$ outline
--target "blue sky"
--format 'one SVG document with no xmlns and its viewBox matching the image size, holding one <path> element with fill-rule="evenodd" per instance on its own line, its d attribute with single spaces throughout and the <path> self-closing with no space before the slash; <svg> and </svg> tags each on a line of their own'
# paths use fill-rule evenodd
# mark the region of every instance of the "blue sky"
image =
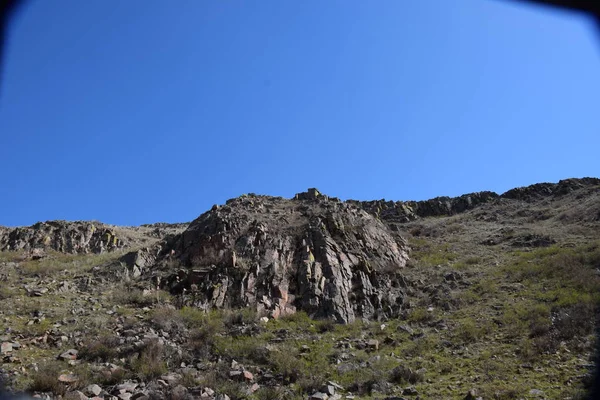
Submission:
<svg viewBox="0 0 600 400">
<path fill-rule="evenodd" d="M 600 116 L 600 37 L 584 17 L 500 0 L 421 1 L 304 0 L 300 1 L 184 0 L 85 0 L 33 1 L 27 4 L 12 26 L 0 89 L 0 225 L 26 225 L 51 219 L 94 220 L 123 225 L 192 220 L 213 205 L 248 192 L 289 197 L 311 186 L 343 199 L 417 200 L 484 190 L 502 192 L 514 187 L 572 177 L 599 176 Z"/>
</svg>

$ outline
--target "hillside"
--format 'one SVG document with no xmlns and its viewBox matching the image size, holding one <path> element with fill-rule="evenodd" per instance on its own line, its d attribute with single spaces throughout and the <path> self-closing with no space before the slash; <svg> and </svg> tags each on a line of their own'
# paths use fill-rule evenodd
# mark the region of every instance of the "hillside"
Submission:
<svg viewBox="0 0 600 400">
<path fill-rule="evenodd" d="M 235 198 L 202 214 L 189 224 L 155 224 L 136 227 L 118 227 L 95 222 L 52 221 L 19 228 L 0 228 L 0 336 L 3 377 L 11 391 L 25 391 L 49 398 L 184 399 L 188 398 L 273 399 L 411 398 L 432 399 L 580 399 L 589 394 L 594 361 L 596 308 L 600 291 L 600 179 L 582 178 L 516 188 L 502 194 L 479 192 L 452 198 L 442 197 L 425 201 L 341 201 L 312 189 L 291 199 L 250 194 Z"/>
</svg>

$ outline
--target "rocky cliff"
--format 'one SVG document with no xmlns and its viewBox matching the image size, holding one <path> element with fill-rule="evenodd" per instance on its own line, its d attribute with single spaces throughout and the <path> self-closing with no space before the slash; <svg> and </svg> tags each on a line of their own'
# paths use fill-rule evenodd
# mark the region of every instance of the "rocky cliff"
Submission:
<svg viewBox="0 0 600 400">
<path fill-rule="evenodd" d="M 557 183 L 541 183 L 513 189 L 501 194 L 489 191 L 476 192 L 456 197 L 439 197 L 423 201 L 388 201 L 384 200 L 364 201 L 349 200 L 347 201 L 388 222 L 404 223 L 421 218 L 448 216 L 459 214 L 486 204 L 500 201 L 504 199 L 531 202 L 547 198 L 556 198 L 580 189 L 600 187 L 600 178 L 577 178 L 562 180 Z"/>
<path fill-rule="evenodd" d="M 401 272 L 407 260 L 407 247 L 400 237 L 394 235 L 383 223 L 355 205 L 328 198 L 315 191 L 298 195 L 292 200 L 274 197 L 250 195 L 230 200 L 223 206 L 217 206 L 197 219 L 183 232 L 164 245 L 164 250 L 150 273 L 156 275 L 156 270 L 169 271 L 175 263 L 183 267 L 176 274 L 164 275 L 162 281 L 173 293 L 186 293 L 195 305 L 201 307 L 252 307 L 276 317 L 301 309 L 316 317 L 329 317 L 344 323 L 351 322 L 359 317 L 374 318 L 397 315 L 402 306 L 403 298 Z"/>
<path fill-rule="evenodd" d="M 175 233 L 182 231 L 188 224 L 155 224 L 138 227 L 118 227 L 97 222 L 81 221 L 72 222 L 62 221 L 38 222 L 32 226 L 11 228 L 0 226 L 0 251 L 15 251 L 38 252 L 48 250 L 71 254 L 101 253 L 130 248 L 153 243 Z"/>
</svg>

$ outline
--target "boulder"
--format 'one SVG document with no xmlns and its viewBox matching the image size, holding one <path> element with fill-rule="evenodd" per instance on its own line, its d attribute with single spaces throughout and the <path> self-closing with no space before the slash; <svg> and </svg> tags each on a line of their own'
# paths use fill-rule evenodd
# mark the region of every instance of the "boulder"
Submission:
<svg viewBox="0 0 600 400">
<path fill-rule="evenodd" d="M 9 342 L 3 342 L 0 346 L 0 353 L 1 355 L 5 355 L 11 353 L 13 349 L 13 344 Z"/>
<path fill-rule="evenodd" d="M 74 360 L 77 358 L 78 352 L 76 349 L 70 349 L 64 352 L 59 355 L 59 358 L 65 360 Z"/>
</svg>

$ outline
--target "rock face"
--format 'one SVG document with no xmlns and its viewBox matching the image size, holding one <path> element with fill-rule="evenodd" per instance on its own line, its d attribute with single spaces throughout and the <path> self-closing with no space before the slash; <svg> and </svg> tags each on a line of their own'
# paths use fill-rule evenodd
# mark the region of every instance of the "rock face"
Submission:
<svg viewBox="0 0 600 400">
<path fill-rule="evenodd" d="M 383 200 L 367 201 L 359 201 L 349 200 L 349 202 L 364 209 L 370 213 L 388 222 L 408 222 L 420 218 L 440 216 L 448 216 L 464 212 L 477 206 L 497 199 L 501 196 L 493 192 L 485 191 L 465 195 L 453 198 L 447 197 L 439 197 L 424 201 L 400 201 L 396 202 Z"/>
<path fill-rule="evenodd" d="M 485 191 L 467 194 L 457 197 L 440 197 L 423 201 L 387 201 L 383 200 L 363 201 L 349 200 L 348 202 L 362 208 L 371 214 L 387 222 L 393 222 L 402 223 L 412 221 L 421 218 L 455 215 L 475 208 L 483 204 L 499 201 L 506 199 L 530 202 L 545 198 L 562 196 L 579 189 L 596 187 L 600 185 L 600 179 L 594 178 L 584 178 L 578 179 L 574 178 L 562 180 L 557 183 L 543 183 L 512 189 L 500 195 L 490 191 Z"/>
<path fill-rule="evenodd" d="M 177 274 L 167 275 L 163 282 L 175 293 L 186 293 L 195 305 L 201 307 L 253 307 L 277 317 L 300 309 L 317 318 L 331 318 L 344 323 L 352 322 L 358 317 L 374 318 L 397 315 L 402 307 L 403 297 L 401 272 L 407 260 L 407 247 L 401 238 L 394 235 L 383 223 L 355 205 L 328 198 L 315 191 L 297 195 L 294 200 L 272 197 L 250 195 L 230 200 L 222 207 L 215 206 L 190 224 L 189 228 L 168 243 L 159 261 L 163 271 L 176 260 L 183 268 Z"/>
<path fill-rule="evenodd" d="M 583 178 L 579 179 L 568 179 L 562 180 L 557 183 L 541 183 L 519 188 L 512 189 L 506 192 L 502 196 L 503 198 L 519 200 L 530 202 L 545 197 L 553 197 L 565 195 L 579 189 L 587 187 L 600 185 L 600 179 L 594 178 Z"/>
<path fill-rule="evenodd" d="M 32 250 L 38 248 L 47 248 L 60 252 L 73 254 L 80 253 L 99 253 L 123 247 L 124 243 L 111 228 L 99 223 L 84 222 L 50 221 L 38 223 L 29 227 L 3 228 L 0 232 L 0 250 Z"/>
<path fill-rule="evenodd" d="M 52 250 L 63 253 L 74 254 L 100 253 L 153 243 L 159 240 L 184 230 L 187 224 L 155 224 L 138 227 L 118 227 L 95 222 L 79 221 L 75 222 L 59 221 L 40 222 L 28 227 L 9 228 L 0 226 L 0 251 L 16 251 L 21 250 L 33 252 L 43 249 Z"/>
</svg>

